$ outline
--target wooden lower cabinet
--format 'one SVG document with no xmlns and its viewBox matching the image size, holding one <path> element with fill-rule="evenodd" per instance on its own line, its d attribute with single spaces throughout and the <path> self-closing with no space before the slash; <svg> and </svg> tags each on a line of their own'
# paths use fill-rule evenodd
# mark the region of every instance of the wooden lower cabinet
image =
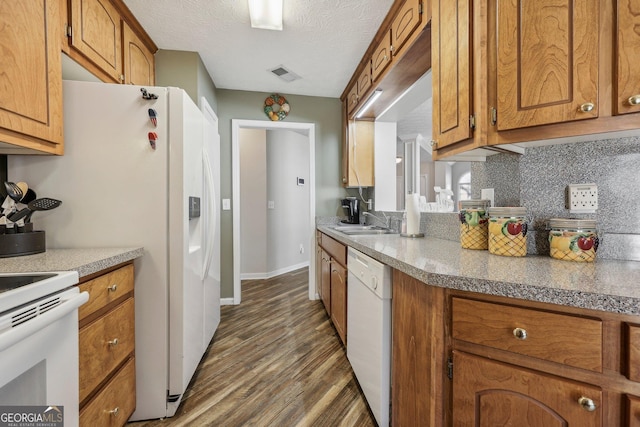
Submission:
<svg viewBox="0 0 640 427">
<path fill-rule="evenodd" d="M 445 377 L 444 322 L 444 289 L 427 286 L 421 282 L 394 269 L 393 276 L 392 321 L 392 413 L 391 418 L 393 427 L 408 426 L 443 426 L 443 406 L 448 387 Z"/>
<path fill-rule="evenodd" d="M 629 427 L 640 427 L 640 397 L 632 396 L 627 396 L 627 421 L 626 425 Z"/>
<path fill-rule="evenodd" d="M 347 267 L 346 269 L 347 248 L 345 245 L 330 237 L 320 232 L 317 238 L 319 254 L 317 260 L 320 264 L 315 267 L 320 270 L 320 297 L 331 320 L 343 344 L 346 345 L 347 335 Z"/>
<path fill-rule="evenodd" d="M 125 424 L 135 408 L 135 392 L 130 392 L 135 390 L 135 358 L 130 358 L 116 373 L 108 382 L 101 393 L 88 404 L 83 407 L 80 412 L 80 426 L 102 427 L 103 426 L 121 426 Z"/>
<path fill-rule="evenodd" d="M 79 285 L 81 291 L 89 291 L 89 301 L 79 309 L 79 362 L 80 426 L 123 426 L 134 411 L 136 399 L 134 353 L 135 355 L 134 270 L 134 265 L 130 263 L 114 270 L 109 271 Z"/>
<path fill-rule="evenodd" d="M 335 327 L 342 342 L 346 345 L 347 337 L 347 269 L 343 266 L 332 260 L 331 265 L 331 319 Z"/>
<path fill-rule="evenodd" d="M 453 380 L 453 425 L 461 427 L 468 426 L 507 426 L 554 427 L 592 427 L 602 426 L 602 391 L 597 387 L 572 381 L 498 362 L 465 353 L 454 351 L 453 358 L 455 372 Z"/>
<path fill-rule="evenodd" d="M 329 316 L 331 316 L 331 262 L 330 257 L 324 249 L 320 248 L 320 279 L 320 293 L 321 299 L 326 310 Z"/>
</svg>

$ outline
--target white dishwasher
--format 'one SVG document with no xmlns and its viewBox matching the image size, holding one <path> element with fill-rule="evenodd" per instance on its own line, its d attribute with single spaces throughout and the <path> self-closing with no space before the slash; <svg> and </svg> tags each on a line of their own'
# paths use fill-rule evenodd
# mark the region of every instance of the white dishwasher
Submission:
<svg viewBox="0 0 640 427">
<path fill-rule="evenodd" d="M 347 264 L 348 272 L 347 323 L 348 332 L 347 345 L 347 356 L 371 410 L 379 426 L 389 427 L 390 409 L 391 321 L 391 268 L 360 252 L 349 247 Z"/>
</svg>

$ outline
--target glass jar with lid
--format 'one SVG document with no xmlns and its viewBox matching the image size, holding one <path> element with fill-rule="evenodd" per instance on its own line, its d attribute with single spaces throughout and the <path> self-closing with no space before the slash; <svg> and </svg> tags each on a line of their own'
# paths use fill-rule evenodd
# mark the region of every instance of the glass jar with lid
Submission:
<svg viewBox="0 0 640 427">
<path fill-rule="evenodd" d="M 550 255 L 552 258 L 577 262 L 593 262 L 596 257 L 596 253 L 599 243 L 598 234 L 596 230 L 596 221 L 587 219 L 554 218 L 549 220 L 548 224 L 550 229 L 549 237 L 550 249 Z"/>
<path fill-rule="evenodd" d="M 488 240 L 488 249 L 490 253 L 498 255 L 518 257 L 525 256 L 527 252 L 526 241 L 527 228 L 526 217 L 526 208 L 522 207 L 491 207 L 489 211 Z"/>
<path fill-rule="evenodd" d="M 488 209 L 490 205 L 490 200 L 464 200 L 459 202 L 460 236 L 461 247 L 467 249 L 486 250 L 488 247 Z"/>
</svg>

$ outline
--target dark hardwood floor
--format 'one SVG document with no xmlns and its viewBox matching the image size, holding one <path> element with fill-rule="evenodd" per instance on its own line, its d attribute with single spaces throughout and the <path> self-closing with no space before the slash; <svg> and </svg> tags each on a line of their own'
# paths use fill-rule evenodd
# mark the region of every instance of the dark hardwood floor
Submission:
<svg viewBox="0 0 640 427">
<path fill-rule="evenodd" d="M 346 350 L 342 345 L 320 301 L 308 301 L 308 270 L 305 268 L 266 280 L 242 281 L 242 303 L 237 306 L 223 306 L 220 325 L 209 348 L 200 364 L 175 416 L 163 420 L 129 423 L 132 427 L 179 426 L 219 426 L 223 427 L 246 426 L 376 426 L 346 357 Z"/>
</svg>

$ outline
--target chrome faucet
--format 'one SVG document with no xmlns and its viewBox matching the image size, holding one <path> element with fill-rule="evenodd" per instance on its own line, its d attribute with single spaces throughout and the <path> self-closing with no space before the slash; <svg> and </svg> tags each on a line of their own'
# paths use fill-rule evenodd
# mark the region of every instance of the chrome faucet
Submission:
<svg viewBox="0 0 640 427">
<path fill-rule="evenodd" d="M 388 217 L 385 213 L 381 211 L 382 216 L 383 214 L 384 219 L 381 218 L 371 213 L 365 211 L 364 213 L 363 211 L 363 215 L 368 216 L 366 215 L 370 216 L 375 219 L 384 224 L 385 228 L 389 229 L 390 227 L 390 217 Z"/>
</svg>

